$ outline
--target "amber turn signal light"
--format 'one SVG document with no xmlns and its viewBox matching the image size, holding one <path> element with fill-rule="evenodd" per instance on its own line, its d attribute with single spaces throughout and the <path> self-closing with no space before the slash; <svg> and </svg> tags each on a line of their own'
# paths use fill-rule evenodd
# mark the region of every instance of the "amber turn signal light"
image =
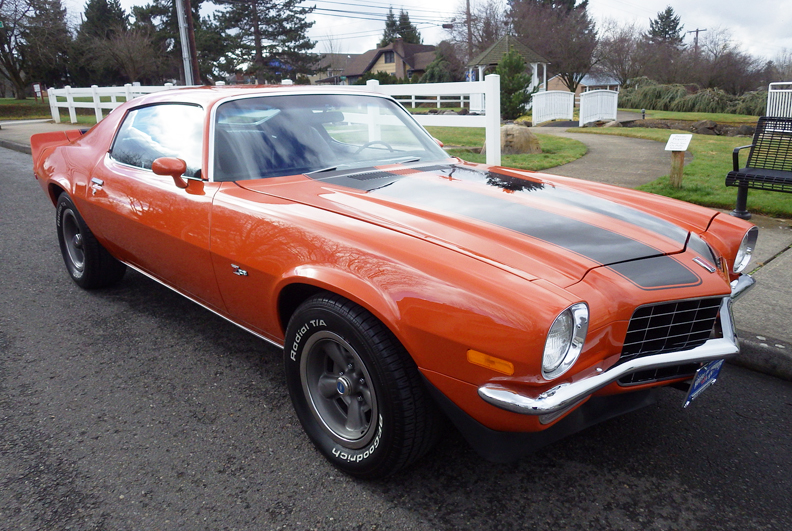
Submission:
<svg viewBox="0 0 792 531">
<path fill-rule="evenodd" d="M 510 376 L 514 374 L 514 365 L 510 362 L 509 362 L 472 349 L 467 351 L 467 360 L 472 364 L 487 368 L 500 373 Z"/>
</svg>

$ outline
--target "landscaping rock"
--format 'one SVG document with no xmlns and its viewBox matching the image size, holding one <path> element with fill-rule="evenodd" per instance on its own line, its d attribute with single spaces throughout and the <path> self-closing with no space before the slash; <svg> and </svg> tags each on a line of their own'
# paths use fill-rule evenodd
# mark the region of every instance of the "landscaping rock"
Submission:
<svg viewBox="0 0 792 531">
<path fill-rule="evenodd" d="M 718 128 L 718 124 L 711 120 L 702 120 L 691 125 L 690 129 L 693 133 L 707 135 L 719 135 L 721 134 Z"/>
<path fill-rule="evenodd" d="M 755 127 L 750 125 L 747 125 L 743 124 L 745 125 L 740 125 L 737 129 L 737 130 L 736 134 L 742 136 L 753 136 L 755 132 Z"/>
<path fill-rule="evenodd" d="M 621 123 L 618 121 L 614 120 L 606 123 L 602 126 L 607 128 L 610 127 L 622 127 Z"/>
<path fill-rule="evenodd" d="M 537 137 L 525 126 L 512 123 L 502 126 L 500 131 L 501 149 L 501 154 L 537 154 L 542 153 Z M 481 152 L 486 154 L 486 144 Z"/>
<path fill-rule="evenodd" d="M 464 107 L 460 109 L 457 114 L 461 115 L 465 115 L 469 114 L 469 109 L 465 107 Z"/>
</svg>

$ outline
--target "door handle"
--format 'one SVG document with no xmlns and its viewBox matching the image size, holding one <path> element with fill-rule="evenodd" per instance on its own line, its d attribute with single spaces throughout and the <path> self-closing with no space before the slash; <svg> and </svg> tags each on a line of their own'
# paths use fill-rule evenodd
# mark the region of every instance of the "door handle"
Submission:
<svg viewBox="0 0 792 531">
<path fill-rule="evenodd" d="M 91 183 L 92 195 L 95 195 L 99 189 L 101 189 L 104 184 L 104 181 L 95 177 L 91 178 Z"/>
</svg>

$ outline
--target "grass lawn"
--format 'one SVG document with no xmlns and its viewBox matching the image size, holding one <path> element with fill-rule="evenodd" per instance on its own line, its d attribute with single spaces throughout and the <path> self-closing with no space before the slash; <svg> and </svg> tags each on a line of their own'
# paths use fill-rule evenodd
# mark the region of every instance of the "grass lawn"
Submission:
<svg viewBox="0 0 792 531">
<path fill-rule="evenodd" d="M 639 187 L 642 190 L 706 206 L 731 210 L 735 207 L 737 188 L 724 186 L 726 174 L 732 170 L 732 151 L 736 147 L 748 144 L 752 141 L 747 137 L 724 137 L 694 134 L 689 149 L 693 156 L 692 162 L 685 167 L 682 182 L 682 187 L 678 189 L 671 187 L 668 175 Z M 792 194 L 755 190 L 750 190 L 748 196 L 748 208 L 750 212 L 792 219 Z M 594 134 L 607 134 L 654 140 L 666 143 L 670 134 L 690 132 L 645 128 L 586 128 L 573 131 Z M 747 150 L 741 153 L 740 162 L 744 163 L 747 157 Z"/>
<path fill-rule="evenodd" d="M 30 98 L 23 100 L 18 100 L 11 98 L 0 98 L 0 120 L 13 120 L 17 119 L 21 120 L 36 119 L 51 119 L 52 117 L 48 101 L 43 102 Z M 93 125 L 96 123 L 95 114 L 93 109 L 76 109 L 77 119 L 79 124 L 88 125 Z M 69 123 L 69 115 L 67 109 L 61 107 L 60 114 L 62 122 Z M 75 101 L 90 101 L 90 98 L 75 98 Z M 110 96 L 102 97 L 102 101 L 110 101 Z M 109 112 L 109 110 L 104 110 L 105 117 Z"/>
<path fill-rule="evenodd" d="M 586 152 L 586 146 L 581 142 L 552 135 L 537 134 L 543 153 L 532 155 L 526 154 L 502 156 L 502 166 L 537 171 L 561 165 L 575 160 L 583 156 Z M 426 129 L 436 138 L 442 141 L 449 154 L 470 162 L 485 163 L 486 155 L 472 152 L 467 148 L 474 147 L 479 148 L 483 146 L 485 141 L 485 133 L 483 128 L 427 127 Z"/>
<path fill-rule="evenodd" d="M 705 120 L 711 120 L 719 123 L 730 124 L 746 124 L 755 125 L 758 121 L 758 116 L 743 115 L 723 113 L 703 113 L 662 111 L 653 110 L 646 110 L 646 119 L 674 120 L 695 122 Z M 620 110 L 632 112 L 640 114 L 642 109 L 618 109 Z"/>
</svg>

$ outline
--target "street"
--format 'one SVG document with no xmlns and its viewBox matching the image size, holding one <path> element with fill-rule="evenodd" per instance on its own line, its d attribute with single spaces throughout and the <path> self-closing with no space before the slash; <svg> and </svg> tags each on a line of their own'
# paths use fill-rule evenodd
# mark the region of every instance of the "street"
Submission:
<svg viewBox="0 0 792 531">
<path fill-rule="evenodd" d="M 727 364 L 718 382 L 687 409 L 682 410 L 683 391 L 664 389 L 656 405 L 586 430 L 511 465 L 497 465 L 481 460 L 451 428 L 434 451 L 413 467 L 390 479 L 372 482 L 354 480 L 338 473 L 313 449 L 294 415 L 285 385 L 280 351 L 132 270 L 115 288 L 88 292 L 77 287 L 65 272 L 54 227 L 54 209 L 33 177 L 30 156 L 0 148 L 0 523 L 7 530 L 394 529 L 461 529 L 788 530 L 792 523 L 792 383 Z"/>
</svg>

